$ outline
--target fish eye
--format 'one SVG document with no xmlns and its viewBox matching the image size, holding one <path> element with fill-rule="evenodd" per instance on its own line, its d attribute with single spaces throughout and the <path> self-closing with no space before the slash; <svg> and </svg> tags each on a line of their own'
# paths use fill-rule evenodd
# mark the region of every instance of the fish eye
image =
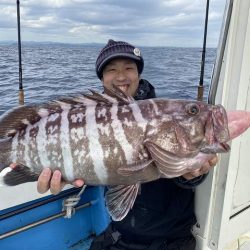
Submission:
<svg viewBox="0 0 250 250">
<path fill-rule="evenodd" d="M 189 114 L 194 115 L 195 115 L 199 114 L 200 110 L 199 106 L 197 104 L 193 104 L 187 108 L 189 109 L 187 110 Z"/>
</svg>

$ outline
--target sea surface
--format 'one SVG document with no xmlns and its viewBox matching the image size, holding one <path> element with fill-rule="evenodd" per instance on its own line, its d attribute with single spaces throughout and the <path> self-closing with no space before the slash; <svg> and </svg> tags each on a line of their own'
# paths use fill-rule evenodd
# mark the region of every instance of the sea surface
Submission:
<svg viewBox="0 0 250 250">
<path fill-rule="evenodd" d="M 101 48 L 100 46 L 61 44 L 24 44 L 22 47 L 22 66 L 23 86 L 26 104 L 31 103 L 39 103 L 54 99 L 61 96 L 67 96 L 79 93 L 86 92 L 90 89 L 101 91 L 102 89 L 100 80 L 96 77 L 95 70 L 95 60 Z M 202 48 L 196 48 L 153 47 L 142 47 L 141 50 L 145 62 L 145 66 L 142 77 L 148 80 L 155 86 L 157 96 L 162 97 L 185 99 L 192 99 L 196 98 L 200 75 Z M 0 114 L 18 105 L 19 73 L 18 54 L 17 45 L 13 44 L 0 44 Z M 205 96 L 207 96 L 214 62 L 216 54 L 216 49 L 210 47 L 206 52 L 205 75 L 204 81 L 205 89 Z"/>
</svg>

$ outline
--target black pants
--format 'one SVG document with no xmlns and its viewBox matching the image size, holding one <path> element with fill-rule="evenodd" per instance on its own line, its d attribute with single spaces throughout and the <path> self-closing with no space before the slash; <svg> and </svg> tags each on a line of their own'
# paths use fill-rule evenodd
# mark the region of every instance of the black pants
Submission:
<svg viewBox="0 0 250 250">
<path fill-rule="evenodd" d="M 128 242 L 125 242 L 122 238 L 119 232 L 115 231 L 110 226 L 105 230 L 106 231 L 94 239 L 91 245 L 90 250 L 195 250 L 196 242 L 195 238 L 191 235 L 183 238 L 180 238 L 173 240 L 170 241 L 162 239 L 158 239 L 149 244 L 140 244 Z"/>
</svg>

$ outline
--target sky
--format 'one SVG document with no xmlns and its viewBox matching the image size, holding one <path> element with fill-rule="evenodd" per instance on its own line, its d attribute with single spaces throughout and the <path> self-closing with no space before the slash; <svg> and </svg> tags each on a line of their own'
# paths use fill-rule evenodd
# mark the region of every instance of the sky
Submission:
<svg viewBox="0 0 250 250">
<path fill-rule="evenodd" d="M 47 41 L 69 43 L 106 43 L 108 39 L 121 40 L 142 46 L 164 46 L 187 47 L 202 47 L 206 6 L 207 0 L 41 0 L 20 0 L 21 30 L 21 37 L 22 41 L 32 41 L 43 42 Z M 0 0 L 0 41 L 17 40 L 17 25 L 16 0 Z M 209 21 L 208 26 L 207 47 L 217 47 L 223 16 L 226 0 L 210 0 Z"/>
</svg>

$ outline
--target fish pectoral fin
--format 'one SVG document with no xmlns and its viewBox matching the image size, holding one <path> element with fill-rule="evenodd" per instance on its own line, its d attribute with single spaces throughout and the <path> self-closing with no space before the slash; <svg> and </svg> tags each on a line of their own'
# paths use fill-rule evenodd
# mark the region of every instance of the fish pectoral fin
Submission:
<svg viewBox="0 0 250 250">
<path fill-rule="evenodd" d="M 39 174 L 32 172 L 32 170 L 26 166 L 22 165 L 23 164 L 18 164 L 13 167 L 11 166 L 4 168 L 0 173 L 0 183 L 2 183 L 2 185 L 9 186 L 15 186 L 24 183 L 29 182 L 33 182 L 38 180 Z"/>
<path fill-rule="evenodd" d="M 177 166 L 173 167 L 170 167 L 166 165 L 162 165 L 161 163 L 157 162 L 155 162 L 156 166 L 157 166 L 158 170 L 161 174 L 161 178 L 173 178 L 181 176 L 187 172 L 187 167 L 184 165 Z"/>
<path fill-rule="evenodd" d="M 151 158 L 150 160 L 144 161 L 138 164 L 130 165 L 129 165 L 125 167 L 119 167 L 117 171 L 118 173 L 119 174 L 123 176 L 128 176 L 132 175 L 136 172 L 144 169 L 151 164 L 153 160 Z"/>
<path fill-rule="evenodd" d="M 179 157 L 171 152 L 168 151 L 163 149 L 154 143 L 152 142 L 147 141 L 145 144 L 153 160 L 162 164 L 171 165 L 169 166 L 181 165 L 183 162 L 180 157 Z"/>
<path fill-rule="evenodd" d="M 131 185 L 127 186 L 123 185 L 112 186 L 108 187 L 108 191 L 106 192 L 105 197 L 106 205 L 110 215 L 114 221 L 119 221 L 123 219 L 128 213 L 133 206 L 139 190 L 140 184 L 134 184 L 136 185 Z"/>
<path fill-rule="evenodd" d="M 163 175 L 163 176 L 167 178 L 171 178 L 176 177 L 182 175 L 184 170 L 185 170 L 186 166 L 185 162 L 186 158 L 181 158 L 177 156 L 172 153 L 165 150 L 159 147 L 159 146 L 152 142 L 146 142 L 146 146 L 149 151 L 152 158 L 159 170 Z"/>
</svg>

